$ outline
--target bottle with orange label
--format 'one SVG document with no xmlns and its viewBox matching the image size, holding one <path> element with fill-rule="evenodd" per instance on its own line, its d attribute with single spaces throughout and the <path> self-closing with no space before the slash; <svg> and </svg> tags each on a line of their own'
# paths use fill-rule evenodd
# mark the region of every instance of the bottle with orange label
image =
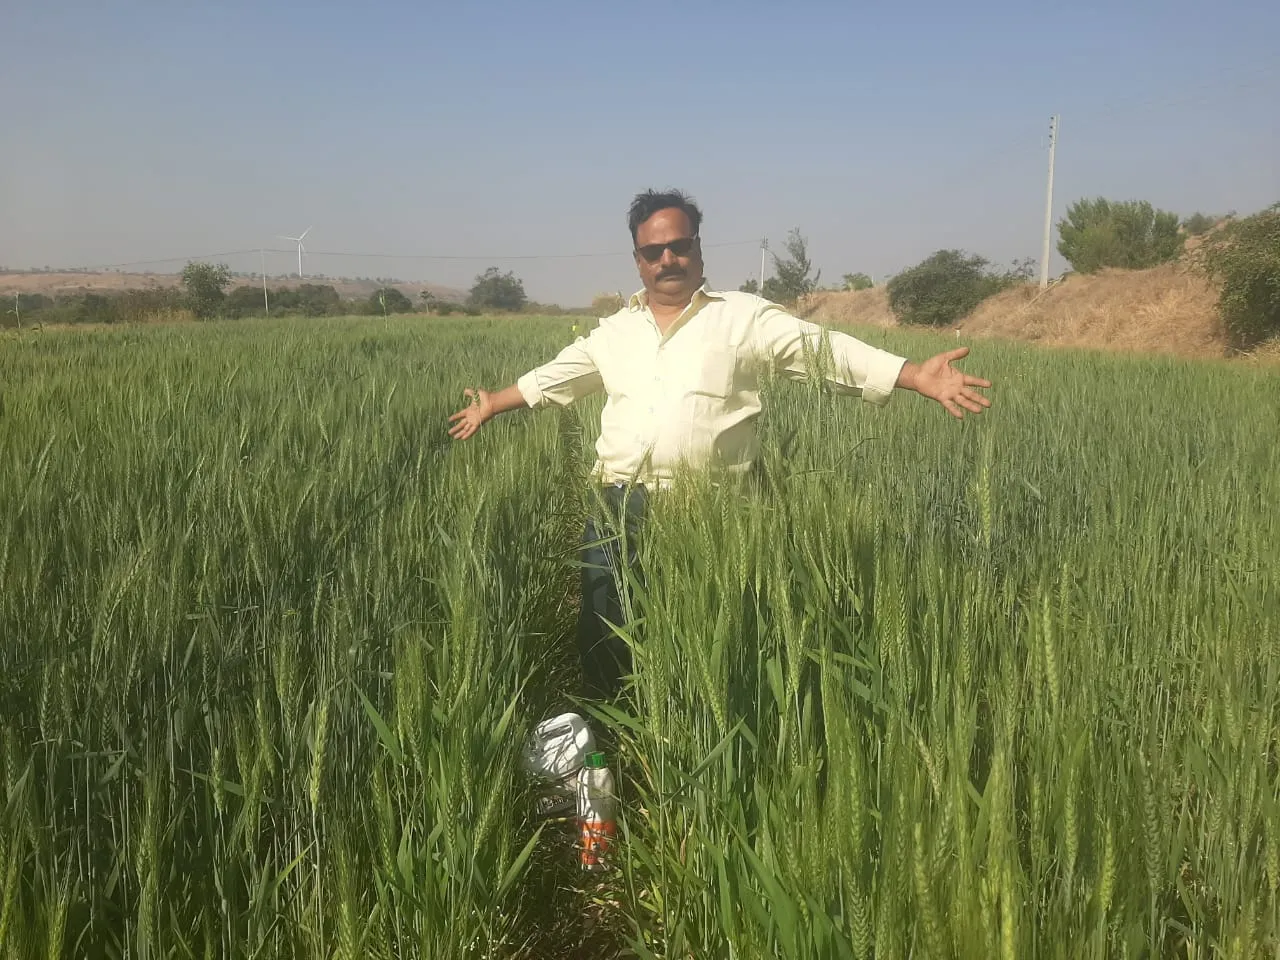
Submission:
<svg viewBox="0 0 1280 960">
<path fill-rule="evenodd" d="M 584 870 L 596 872 L 608 869 L 616 836 L 616 798 L 613 778 L 602 752 L 593 752 L 587 756 L 584 768 L 579 773 L 577 796 L 580 837 L 580 862 Z"/>
</svg>

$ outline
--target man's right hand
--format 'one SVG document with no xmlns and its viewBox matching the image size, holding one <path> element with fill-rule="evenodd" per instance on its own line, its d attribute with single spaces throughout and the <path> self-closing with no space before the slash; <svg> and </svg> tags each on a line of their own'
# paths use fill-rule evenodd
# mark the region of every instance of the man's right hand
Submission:
<svg viewBox="0 0 1280 960">
<path fill-rule="evenodd" d="M 490 392 L 480 388 L 466 388 L 463 393 L 470 401 L 468 405 L 450 417 L 449 421 L 452 425 L 449 430 L 449 435 L 455 439 L 462 440 L 469 438 L 486 422 L 494 416 L 494 406 Z"/>
</svg>

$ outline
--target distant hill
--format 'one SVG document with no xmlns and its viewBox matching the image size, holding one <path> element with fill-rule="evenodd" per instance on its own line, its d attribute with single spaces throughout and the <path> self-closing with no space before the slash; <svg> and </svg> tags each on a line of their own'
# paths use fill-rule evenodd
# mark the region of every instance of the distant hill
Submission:
<svg viewBox="0 0 1280 960">
<path fill-rule="evenodd" d="M 44 272 L 0 272 L 0 295 L 19 293 L 53 296 L 83 293 L 112 293 L 132 289 L 146 289 L 176 287 L 182 282 L 179 274 L 57 271 Z M 332 285 L 343 299 L 364 299 L 381 287 L 394 286 L 415 302 L 422 290 L 428 290 L 440 299 L 462 301 L 468 296 L 466 291 L 437 284 L 416 282 L 398 282 L 386 283 L 371 279 L 337 279 L 325 277 L 310 277 L 300 280 L 296 277 L 268 277 L 267 288 L 294 287 L 301 283 Z M 232 286 L 261 286 L 261 277 L 233 277 Z"/>
</svg>

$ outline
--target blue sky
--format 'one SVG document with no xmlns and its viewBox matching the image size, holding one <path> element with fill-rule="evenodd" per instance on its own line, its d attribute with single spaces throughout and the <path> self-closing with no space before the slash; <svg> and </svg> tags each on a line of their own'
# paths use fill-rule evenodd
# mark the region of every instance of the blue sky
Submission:
<svg viewBox="0 0 1280 960">
<path fill-rule="evenodd" d="M 1280 4 L 1235 2 L 1020 4 L 686 3 L 589 4 L 348 2 L 194 4 L 44 0 L 7 9 L 0 66 L 0 264 L 88 266 L 286 245 L 274 237 L 310 227 L 308 271 L 427 280 L 465 288 L 489 264 L 515 270 L 534 299 L 581 305 L 598 292 L 637 286 L 624 219 L 630 197 L 644 187 L 682 186 L 702 204 L 709 280 L 733 288 L 759 271 L 758 238 L 778 244 L 798 226 L 825 281 L 854 270 L 884 276 L 947 246 L 968 249 L 1002 263 L 1040 253 L 1049 115 L 1061 113 L 1054 219 L 1082 195 L 1145 199 L 1180 213 L 1256 210 L 1280 199 Z M 443 260 L 334 257 L 327 252 L 451 255 L 478 259 Z M 223 258 L 236 269 L 256 269 L 257 254 Z M 270 272 L 286 272 L 296 257 L 268 255 Z"/>
</svg>

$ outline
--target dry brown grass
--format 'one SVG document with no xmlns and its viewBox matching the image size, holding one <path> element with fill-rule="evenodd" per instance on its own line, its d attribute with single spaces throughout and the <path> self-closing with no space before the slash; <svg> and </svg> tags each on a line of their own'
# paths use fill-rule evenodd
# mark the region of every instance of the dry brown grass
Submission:
<svg viewBox="0 0 1280 960">
<path fill-rule="evenodd" d="M 1280 337 L 1275 337 L 1243 355 L 1241 359 L 1245 362 L 1259 365 L 1280 367 Z"/>
<path fill-rule="evenodd" d="M 887 289 L 880 286 L 860 291 L 821 291 L 805 297 L 798 306 L 797 315 L 817 322 L 833 325 L 867 325 L 884 327 L 897 326 L 898 322 L 889 307 Z"/>
<path fill-rule="evenodd" d="M 1057 346 L 1173 354 L 1190 357 L 1222 357 L 1228 353 L 1217 306 L 1217 288 L 1203 270 L 1204 242 L 1228 224 L 1225 218 L 1203 236 L 1187 238 L 1185 250 L 1178 262 L 1144 270 L 1105 270 L 1093 275 L 1070 275 L 1041 292 L 1036 284 L 1023 284 L 987 299 L 951 329 L 966 336 L 1003 338 Z M 802 300 L 797 312 L 803 317 L 834 325 L 897 326 L 897 321 L 889 307 L 886 287 L 855 292 L 823 291 Z M 1279 338 L 1247 355 L 1249 361 L 1271 364 L 1280 363 Z"/>
<path fill-rule="evenodd" d="M 198 319 L 192 310 L 185 308 L 177 308 L 148 312 L 139 322 L 149 324 L 194 323 Z"/>
<path fill-rule="evenodd" d="M 1226 348 L 1217 311 L 1217 292 L 1201 271 L 1181 264 L 1171 264 L 1140 271 L 1106 270 L 1093 275 L 1072 275 L 1043 291 L 1029 283 L 988 298 L 956 326 L 966 336 L 1010 338 L 1050 345 L 1175 354 L 1190 357 L 1223 356 Z"/>
<path fill-rule="evenodd" d="M 987 299 L 953 328 L 965 336 L 1003 338 L 1047 345 L 1172 354 L 1190 357 L 1221 357 L 1227 353 L 1218 313 L 1216 289 L 1199 267 L 1194 243 L 1181 262 L 1144 270 L 1106 270 L 1094 275 L 1071 275 L 1041 292 L 1036 284 L 1024 284 Z M 800 315 L 830 325 L 896 326 L 885 286 L 857 292 L 822 291 L 804 299 L 797 310 Z M 1274 343 L 1250 354 L 1260 362 L 1278 362 L 1280 344 Z"/>
<path fill-rule="evenodd" d="M 122 292 L 127 289 L 149 289 L 176 288 L 182 279 L 176 274 L 119 273 L 37 272 L 33 273 L 0 273 L 0 292 L 10 295 L 14 293 L 55 295 L 90 292 L 95 293 Z"/>
</svg>

